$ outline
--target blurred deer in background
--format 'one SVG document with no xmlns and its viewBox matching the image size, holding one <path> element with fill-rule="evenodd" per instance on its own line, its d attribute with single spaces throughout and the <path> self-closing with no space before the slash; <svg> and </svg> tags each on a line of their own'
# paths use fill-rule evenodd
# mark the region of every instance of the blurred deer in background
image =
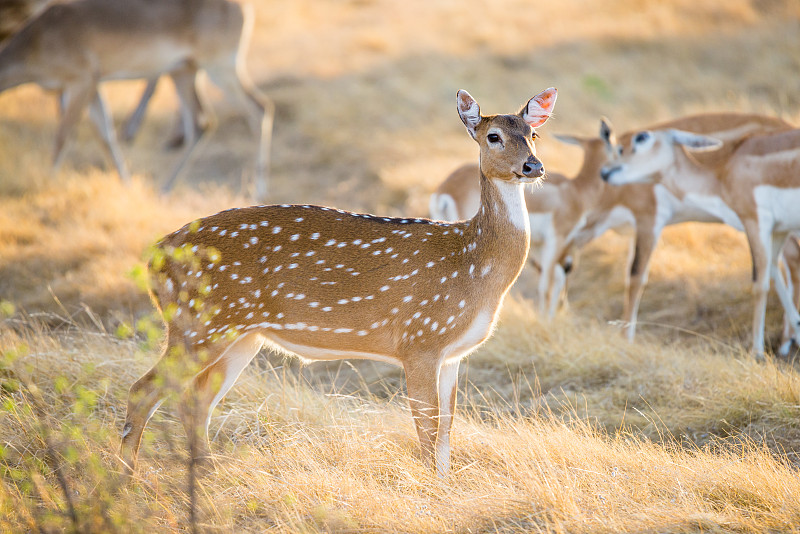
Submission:
<svg viewBox="0 0 800 534">
<path fill-rule="evenodd" d="M 162 358 L 131 387 L 120 453 L 129 470 L 134 468 L 144 425 L 170 390 L 184 391 L 181 413 L 194 457 L 200 460 L 208 454 L 207 427 L 213 408 L 232 386 L 243 369 L 265 344 L 308 360 L 367 358 L 393 363 L 405 369 L 408 396 L 424 457 L 442 476 L 449 471 L 449 436 L 455 406 L 459 361 L 487 339 L 494 328 L 504 297 L 524 266 L 529 246 L 529 224 L 523 197 L 523 184 L 538 181 L 545 171 L 535 154 L 534 129 L 547 121 L 555 104 L 557 91 L 549 88 L 528 101 L 518 114 L 482 116 L 477 102 L 464 90 L 457 94 L 458 112 L 470 135 L 480 146 L 481 207 L 469 221 L 446 223 L 422 219 L 390 218 L 309 205 L 263 206 L 229 210 L 192 222 L 161 240 L 151 263 L 153 296 L 167 323 L 167 341 Z"/>
<path fill-rule="evenodd" d="M 797 240 L 788 238 L 790 233 L 800 230 L 800 216 L 797 207 L 800 203 L 800 130 L 765 131 L 759 116 L 749 116 L 738 128 L 715 128 L 707 118 L 707 135 L 666 126 L 639 131 L 623 142 L 619 157 L 602 168 L 602 178 L 610 184 L 622 184 L 636 182 L 655 182 L 677 201 L 704 211 L 717 219 L 745 232 L 752 254 L 755 303 L 753 323 L 753 352 L 759 359 L 763 359 L 766 303 L 771 278 L 774 284 L 795 340 L 800 339 L 800 315 L 777 264 L 783 247 L 797 247 Z M 797 251 L 791 250 L 784 256 L 790 260 L 798 258 Z M 707 153 L 709 159 L 703 161 L 693 154 Z M 789 269 L 795 272 L 796 265 Z"/>
<path fill-rule="evenodd" d="M 538 290 L 540 311 L 549 318 L 554 315 L 563 285 L 563 269 L 559 263 L 576 255 L 575 251 L 610 229 L 632 226 L 635 233 L 628 262 L 622 321 L 626 324 L 627 339 L 634 340 L 639 306 L 647 278 L 651 256 L 665 226 L 682 222 L 724 222 L 721 216 L 689 200 L 676 198 L 662 185 L 639 183 L 611 187 L 599 177 L 603 165 L 618 158 L 621 148 L 607 119 L 601 119 L 599 137 L 586 137 L 555 135 L 560 141 L 580 146 L 584 153 L 583 165 L 574 178 L 565 180 L 560 177 L 544 185 L 545 195 L 534 194 L 526 196 L 531 220 L 532 256 L 538 259 L 541 271 Z M 698 132 L 713 132 L 725 138 L 728 147 L 734 147 L 749 135 L 791 129 L 791 125 L 779 118 L 741 113 L 712 113 L 685 117 L 658 125 L 653 128 L 675 127 Z M 433 218 L 462 217 L 475 209 L 475 197 L 478 183 L 474 166 L 465 166 L 441 184 L 430 200 Z M 795 239 L 786 243 L 785 255 L 790 277 L 800 276 L 800 249 Z M 730 150 L 698 154 L 700 160 L 710 165 L 720 166 L 732 155 Z M 787 321 L 781 351 L 786 353 L 791 344 Z M 621 142 L 628 142 L 632 136 L 631 132 L 621 135 Z M 800 290 L 795 283 L 796 299 L 800 298 Z M 542 236 L 538 243 L 532 236 Z"/>
<path fill-rule="evenodd" d="M 274 111 L 272 102 L 258 92 L 247 74 L 244 62 L 253 24 L 252 6 L 222 0 L 76 0 L 71 2 L 51 4 L 31 19 L 3 45 L 0 51 L 0 91 L 26 83 L 35 83 L 46 89 L 61 91 L 64 96 L 64 109 L 57 131 L 54 152 L 54 166 L 58 166 L 67 140 L 86 106 L 105 148 L 123 181 L 130 178 L 103 99 L 98 91 L 98 84 L 105 80 L 146 78 L 151 82 L 139 107 L 142 114 L 159 75 L 168 74 L 173 80 L 180 99 L 185 146 L 178 163 L 162 188 L 168 192 L 200 142 L 208 134 L 211 114 L 197 93 L 196 76 L 201 68 L 227 94 L 236 98 L 248 111 L 247 117 L 253 131 L 257 133 L 256 190 L 258 197 L 266 196 L 272 126 Z"/>
</svg>

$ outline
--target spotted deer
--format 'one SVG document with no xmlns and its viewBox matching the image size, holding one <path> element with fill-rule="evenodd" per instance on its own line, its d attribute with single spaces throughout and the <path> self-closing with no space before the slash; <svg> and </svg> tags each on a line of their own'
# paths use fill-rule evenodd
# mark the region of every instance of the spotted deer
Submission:
<svg viewBox="0 0 800 534">
<path fill-rule="evenodd" d="M 248 75 L 244 63 L 253 23 L 252 7 L 227 0 L 76 0 L 51 4 L 29 20 L 0 48 L 0 92 L 25 83 L 36 83 L 45 89 L 59 91 L 63 96 L 64 110 L 57 129 L 54 151 L 54 166 L 58 167 L 63 155 L 64 145 L 87 106 L 104 148 L 123 180 L 129 180 L 130 175 L 117 141 L 105 103 L 99 92 L 99 84 L 106 80 L 147 78 L 153 88 L 159 75 L 168 74 L 173 80 L 180 99 L 185 146 L 177 164 L 163 187 L 165 191 L 170 189 L 212 124 L 211 114 L 197 93 L 196 80 L 198 70 L 205 70 L 213 82 L 240 102 L 248 111 L 247 117 L 257 137 L 256 189 L 259 196 L 266 195 L 266 180 L 273 115 L 273 104 L 255 88 Z M 146 106 L 147 92 L 142 102 Z"/>
<path fill-rule="evenodd" d="M 735 143 L 723 143 L 724 137 L 720 135 L 708 136 L 671 128 L 638 131 L 633 135 L 617 160 L 604 166 L 601 172 L 604 180 L 611 184 L 621 184 L 639 181 L 658 181 L 675 197 L 713 214 L 720 220 L 745 231 L 753 259 L 754 306 L 753 327 L 753 351 L 757 358 L 763 358 L 765 319 L 767 295 L 772 279 L 795 339 L 800 339 L 800 316 L 778 267 L 778 258 L 790 232 L 800 231 L 800 217 L 797 210 L 800 194 L 800 129 L 753 135 Z M 721 150 L 717 165 L 703 165 L 693 154 L 713 150 Z"/>
<path fill-rule="evenodd" d="M 523 184 L 537 181 L 545 172 L 535 153 L 533 130 L 547 121 L 558 95 L 551 87 L 529 100 L 518 114 L 482 116 L 477 102 L 464 90 L 457 92 L 457 110 L 470 135 L 480 146 L 481 206 L 472 219 L 454 223 L 353 213 L 334 208 L 303 205 L 262 206 L 229 210 L 192 222 L 160 241 L 150 265 L 153 297 L 166 322 L 166 347 L 160 360 L 131 387 L 120 455 L 129 469 L 134 468 L 144 425 L 173 385 L 184 392 L 181 416 L 191 441 L 205 430 L 206 439 L 197 448 L 196 459 L 208 455 L 207 428 L 212 409 L 233 385 L 242 371 L 264 344 L 309 360 L 368 358 L 392 363 L 404 367 L 408 396 L 424 458 L 443 476 L 449 469 L 449 438 L 455 404 L 459 361 L 488 338 L 495 324 L 504 297 L 524 266 L 528 250 L 529 224 L 525 212 Z"/>
</svg>

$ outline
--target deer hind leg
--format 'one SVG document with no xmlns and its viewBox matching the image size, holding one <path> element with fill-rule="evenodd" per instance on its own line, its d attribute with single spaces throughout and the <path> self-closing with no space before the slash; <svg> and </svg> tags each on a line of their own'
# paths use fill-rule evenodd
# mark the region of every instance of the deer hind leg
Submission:
<svg viewBox="0 0 800 534">
<path fill-rule="evenodd" d="M 753 341 L 752 350 L 755 357 L 759 362 L 764 360 L 765 343 L 764 338 L 766 309 L 771 273 L 770 263 L 772 243 L 771 234 L 769 230 L 755 221 L 744 221 L 744 228 L 750 248 L 752 259 L 753 277 L 754 311 L 752 329 Z"/>
<path fill-rule="evenodd" d="M 552 303 L 554 287 L 558 282 L 556 279 L 556 266 L 558 258 L 557 251 L 560 245 L 554 236 L 550 235 L 546 239 L 544 245 L 541 249 L 540 270 L 537 290 L 538 300 L 538 310 L 542 318 L 552 319 L 553 315 L 550 313 L 553 307 Z"/>
<path fill-rule="evenodd" d="M 149 102 L 154 94 L 158 81 L 158 77 L 147 79 L 147 84 L 136 108 L 126 121 L 121 131 L 120 139 L 126 143 L 132 142 L 140 128 Z"/>
<path fill-rule="evenodd" d="M 575 267 L 577 259 L 577 250 L 574 243 L 566 249 L 559 260 L 557 273 L 561 278 L 557 306 L 565 310 L 569 310 L 568 291 L 568 285 L 569 275 Z"/>
<path fill-rule="evenodd" d="M 437 473 L 440 477 L 446 476 L 450 468 L 450 433 L 454 416 L 457 393 L 459 360 L 455 359 L 444 363 L 439 371 L 438 380 L 438 404 L 439 410 L 438 433 L 436 441 L 435 462 Z"/>
<path fill-rule="evenodd" d="M 263 345 L 265 339 L 259 334 L 251 333 L 242 336 L 227 346 L 220 357 L 195 376 L 190 385 L 184 390 L 180 405 L 180 414 L 189 442 L 190 451 L 193 459 L 204 460 L 210 456 L 208 429 L 212 412 L 216 406 L 232 387 L 244 369 L 252 360 Z"/>
<path fill-rule="evenodd" d="M 183 139 L 184 149 L 168 180 L 162 187 L 162 192 L 166 193 L 170 191 L 193 154 L 214 128 L 215 121 L 209 107 L 203 101 L 197 91 L 197 68 L 192 64 L 187 64 L 169 74 L 172 79 L 181 102 L 181 121 L 183 128 Z"/>
<path fill-rule="evenodd" d="M 791 290 L 784 279 L 779 265 L 779 261 L 784 245 L 787 241 L 788 233 L 773 233 L 771 236 L 771 256 L 769 257 L 770 263 L 770 276 L 774 284 L 775 290 L 784 309 L 784 321 L 789 324 L 795 337 L 800 337 L 800 314 L 797 309 Z"/>
<path fill-rule="evenodd" d="M 783 264 L 786 275 L 787 290 L 791 296 L 792 302 L 796 307 L 800 302 L 800 246 L 796 236 L 792 235 L 787 240 L 782 249 Z M 799 340 L 795 335 L 795 328 L 790 319 L 789 314 L 784 313 L 784 327 L 779 354 L 783 356 L 788 356 L 792 346 L 796 346 Z"/>
<path fill-rule="evenodd" d="M 257 152 L 255 174 L 255 184 L 256 196 L 258 200 L 264 200 L 268 192 L 268 183 L 273 125 L 275 112 L 272 100 L 258 90 L 251 80 L 241 60 L 240 54 L 231 61 L 227 61 L 214 66 L 207 67 L 207 72 L 212 81 L 221 88 L 226 95 L 236 100 L 243 109 L 247 112 L 246 116 L 251 129 L 257 138 Z"/>
<path fill-rule="evenodd" d="M 560 263 L 556 263 L 553 267 L 553 275 L 550 292 L 548 296 L 548 316 L 551 318 L 555 317 L 565 292 L 566 280 L 566 274 L 563 267 Z"/>
<path fill-rule="evenodd" d="M 409 403 L 421 446 L 423 460 L 433 467 L 436 454 L 435 448 L 438 430 L 439 410 L 438 378 L 439 374 L 439 361 L 435 358 L 426 358 L 420 357 L 405 362 L 404 365 Z"/>
<path fill-rule="evenodd" d="M 60 166 L 63 157 L 66 140 L 73 131 L 75 126 L 80 119 L 83 111 L 87 106 L 93 97 L 96 90 L 96 84 L 92 82 L 85 82 L 64 88 L 60 96 L 61 104 L 63 110 L 56 133 L 53 156 L 53 170 L 57 171 Z"/>
<path fill-rule="evenodd" d="M 130 183 L 131 178 L 121 152 L 107 107 L 99 92 L 95 91 L 89 109 L 91 118 L 108 156 L 113 162 L 121 179 L 126 183 Z"/>
<path fill-rule="evenodd" d="M 639 307 L 648 276 L 650 259 L 661 232 L 660 228 L 656 229 L 649 225 L 637 225 L 637 230 L 632 247 L 632 253 L 629 260 L 628 275 L 625 287 L 623 317 L 622 319 L 626 326 L 626 337 L 631 343 L 635 336 Z"/>
</svg>

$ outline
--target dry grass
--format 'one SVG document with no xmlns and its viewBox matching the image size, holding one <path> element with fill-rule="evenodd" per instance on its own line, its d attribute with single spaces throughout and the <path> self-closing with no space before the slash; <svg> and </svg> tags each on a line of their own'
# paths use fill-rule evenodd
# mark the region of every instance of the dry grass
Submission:
<svg viewBox="0 0 800 534">
<path fill-rule="evenodd" d="M 799 527 L 800 380 L 793 362 L 773 360 L 758 365 L 746 355 L 750 334 L 749 256 L 741 234 L 717 225 L 689 224 L 667 229 L 657 250 L 640 314 L 642 334 L 636 344 L 625 343 L 612 321 L 620 315 L 628 237 L 611 233 L 587 247 L 570 282 L 571 309 L 549 324 L 537 322 L 529 296 L 535 294 L 535 275 L 526 269 L 508 301 L 496 335 L 463 365 L 454 438 L 454 473 L 448 481 L 439 481 L 419 462 L 415 433 L 404 402 L 402 371 L 379 363 L 324 363 L 304 368 L 269 354 L 257 359 L 214 415 L 212 433 L 218 464 L 199 486 L 200 528 L 213 531 L 589 532 L 795 532 Z M 578 169 L 580 154 L 550 139 L 549 132 L 592 134 L 602 113 L 625 129 L 691 112 L 726 109 L 775 113 L 800 123 L 800 99 L 789 75 L 800 68 L 800 3 L 776 0 L 638 2 L 567 0 L 549 6 L 514 0 L 482 3 L 370 0 L 296 2 L 257 2 L 257 31 L 248 61 L 255 80 L 278 104 L 271 185 L 275 202 L 312 202 L 394 215 L 426 213 L 427 195 L 452 168 L 477 156 L 453 109 L 454 91 L 464 86 L 492 113 L 514 109 L 533 93 L 554 84 L 560 91 L 557 113 L 536 144 L 547 167 L 568 173 Z M 157 414 L 146 433 L 140 470 L 131 484 L 121 485 L 115 458 L 127 387 L 155 360 L 160 332 L 138 282 L 143 251 L 155 238 L 200 215 L 247 203 L 240 190 L 253 148 L 245 123 L 213 92 L 220 127 L 175 194 L 162 198 L 153 193 L 177 156 L 161 149 L 174 120 L 175 98 L 169 83 L 159 85 L 140 139 L 124 151 L 136 176 L 132 187 L 121 186 L 107 168 L 88 124 L 82 124 L 59 175 L 48 172 L 57 109 L 51 96 L 29 86 L 0 95 L 0 531 L 185 531 L 189 522 L 183 430 L 169 405 Z M 118 120 L 134 106 L 142 84 L 116 83 L 104 87 Z M 767 335 L 774 348 L 781 327 L 778 305 L 771 301 Z"/>
<path fill-rule="evenodd" d="M 200 525 L 211 531 L 490 531 L 595 532 L 650 531 L 790 532 L 800 518 L 800 507 L 794 497 L 800 489 L 800 479 L 788 460 L 753 440 L 709 441 L 702 447 L 643 437 L 669 432 L 668 426 L 692 424 L 706 429 L 736 408 L 747 410 L 756 423 L 781 418 L 784 426 L 797 421 L 797 376 L 775 366 L 711 354 L 701 363 L 685 354 L 653 347 L 655 354 L 629 348 L 621 356 L 608 345 L 578 361 L 565 329 L 556 329 L 564 352 L 546 355 L 555 340 L 539 334 L 529 347 L 513 349 L 506 340 L 531 326 L 519 313 L 531 310 L 525 303 L 513 301 L 493 342 L 472 359 L 464 381 L 467 398 L 459 412 L 454 440 L 454 473 L 448 481 L 439 481 L 419 462 L 412 424 L 404 405 L 364 391 L 358 396 L 321 393 L 276 362 L 263 361 L 247 371 L 211 424 L 218 467 L 200 482 Z M 147 368 L 153 349 L 78 329 L 55 337 L 28 318 L 16 334 L 7 324 L 0 336 L 6 351 L 5 405 L 2 411 L 4 480 L 0 493 L 6 531 L 69 526 L 68 508 L 74 507 L 79 531 L 178 528 L 187 521 L 182 431 L 169 407 L 155 417 L 147 434 L 139 472 L 132 484 L 121 486 L 114 457 L 126 385 Z M 486 393 L 484 379 L 503 374 L 502 367 L 531 369 L 519 360 L 532 355 L 543 391 L 556 381 L 581 383 L 591 419 L 571 408 L 560 414 L 559 393 L 533 396 Z M 624 382 L 637 384 L 660 356 L 674 358 L 646 381 L 625 408 L 616 396 Z M 594 422 L 627 414 L 627 419 L 610 433 Z M 55 475 L 60 469 L 70 504 Z M 711 380 L 713 368 L 728 367 Z M 501 358 L 496 350 L 511 349 Z"/>
</svg>

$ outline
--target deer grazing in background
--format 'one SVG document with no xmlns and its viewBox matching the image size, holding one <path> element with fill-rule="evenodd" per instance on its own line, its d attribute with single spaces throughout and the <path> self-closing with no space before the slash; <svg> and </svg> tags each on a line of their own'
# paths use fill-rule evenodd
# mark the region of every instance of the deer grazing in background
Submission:
<svg viewBox="0 0 800 534">
<path fill-rule="evenodd" d="M 266 194 L 266 177 L 274 111 L 272 102 L 258 92 L 247 74 L 244 63 L 253 23 L 252 7 L 225 0 L 75 0 L 71 2 L 51 4 L 31 19 L 5 43 L 0 52 L 0 91 L 27 83 L 35 83 L 46 89 L 60 91 L 64 98 L 64 109 L 57 131 L 54 152 L 54 166 L 58 166 L 67 139 L 87 106 L 105 149 L 123 180 L 129 180 L 129 173 L 117 141 L 105 103 L 98 91 L 99 83 L 106 80 L 147 78 L 153 86 L 159 75 L 168 74 L 173 80 L 180 99 L 185 145 L 177 165 L 163 187 L 165 191 L 170 189 L 202 139 L 207 135 L 206 119 L 211 116 L 196 90 L 196 74 L 201 68 L 225 93 L 234 97 L 248 110 L 247 117 L 258 138 L 258 153 L 256 167 L 256 191 L 261 198 Z"/>
<path fill-rule="evenodd" d="M 166 323 L 167 339 L 163 357 L 131 387 L 120 453 L 129 470 L 134 468 L 143 430 L 150 416 L 171 390 L 184 391 L 180 409 L 194 459 L 208 455 L 207 430 L 211 412 L 262 346 L 267 345 L 309 360 L 368 358 L 397 364 L 405 369 L 408 396 L 424 458 L 443 476 L 449 469 L 449 436 L 455 406 L 459 361 L 487 339 L 494 327 L 504 297 L 524 266 L 528 252 L 529 228 L 522 185 L 537 181 L 545 172 L 535 154 L 534 129 L 547 122 L 558 94 L 550 88 L 530 99 L 518 114 L 482 116 L 477 102 L 465 91 L 458 91 L 458 114 L 480 148 L 481 207 L 471 220 L 453 223 L 358 214 L 332 208 L 303 205 L 262 206 L 229 210 L 192 222 L 161 240 L 151 263 L 152 293 Z"/>
<path fill-rule="evenodd" d="M 800 129 L 759 134 L 742 139 L 740 135 L 735 143 L 726 142 L 725 131 L 714 133 L 712 137 L 674 128 L 642 130 L 629 138 L 617 160 L 602 167 L 602 178 L 610 184 L 621 184 L 639 181 L 657 181 L 677 199 L 713 214 L 720 220 L 745 231 L 752 255 L 755 304 L 753 323 L 753 353 L 761 360 L 764 354 L 764 336 L 767 293 L 772 279 L 790 325 L 795 340 L 800 339 L 800 317 L 778 266 L 778 259 L 790 233 L 800 229 Z M 692 154 L 718 150 L 716 164 L 703 164 Z M 797 245 L 796 241 L 788 240 L 789 244 Z"/>
</svg>

